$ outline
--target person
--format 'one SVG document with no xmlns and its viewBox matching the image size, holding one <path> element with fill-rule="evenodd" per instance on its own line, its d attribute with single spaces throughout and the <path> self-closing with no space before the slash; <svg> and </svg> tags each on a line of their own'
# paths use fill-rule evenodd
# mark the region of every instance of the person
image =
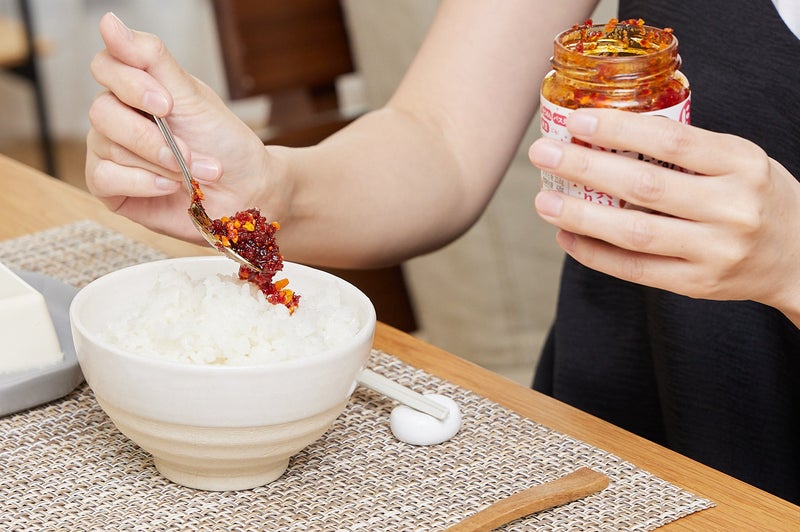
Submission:
<svg viewBox="0 0 800 532">
<path fill-rule="evenodd" d="M 615 209 L 541 190 L 533 200 L 539 216 L 558 227 L 557 241 L 566 253 L 554 324 L 536 372 L 534 388 L 794 502 L 800 502 L 800 140 L 800 123 L 792 112 L 800 98 L 800 41 L 787 25 L 797 26 L 797 17 L 784 19 L 769 0 L 670 0 L 620 0 L 620 19 L 642 18 L 655 27 L 672 27 L 679 40 L 684 72 L 692 85 L 692 125 L 608 109 L 578 109 L 568 119 L 569 132 L 586 143 L 639 152 L 692 171 L 685 173 L 576 144 L 538 138 L 528 150 L 532 164 L 651 210 Z M 208 87 L 182 69 L 157 36 L 129 29 L 111 13 L 101 18 L 100 31 L 106 46 L 91 63 L 92 74 L 105 89 L 91 105 L 86 168 L 87 187 L 112 210 L 154 229 L 183 239 L 200 241 L 185 212 L 187 199 L 176 165 L 149 114 L 167 117 L 195 176 L 205 191 L 208 211 L 226 214 L 254 205 L 281 224 L 280 244 L 287 259 L 327 266 L 354 268 L 391 264 L 441 247 L 467 230 L 490 200 L 538 106 L 539 85 L 548 68 L 554 34 L 590 16 L 594 0 L 578 0 L 556 7 L 544 0 L 469 1 L 443 0 L 425 41 L 391 100 L 313 148 L 265 147 Z"/>
</svg>

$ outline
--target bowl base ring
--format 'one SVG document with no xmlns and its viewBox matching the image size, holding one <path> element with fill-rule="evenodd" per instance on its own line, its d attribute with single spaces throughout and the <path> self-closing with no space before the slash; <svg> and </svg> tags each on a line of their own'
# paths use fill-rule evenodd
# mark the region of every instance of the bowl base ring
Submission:
<svg viewBox="0 0 800 532">
<path fill-rule="evenodd" d="M 266 466 L 255 469 L 251 469 L 238 475 L 230 475 L 220 476 L 189 469 L 163 459 L 153 457 L 156 469 L 167 479 L 177 484 L 190 488 L 208 491 L 226 491 L 247 490 L 265 485 L 279 478 L 288 468 L 290 458 L 288 458 L 274 462 Z"/>
<path fill-rule="evenodd" d="M 276 480 L 287 470 L 291 457 L 321 437 L 329 429 L 348 403 L 349 397 L 332 408 L 294 421 L 255 427 L 201 427 L 176 424 L 143 417 L 117 407 L 95 393 L 96 400 L 121 432 L 152 456 L 156 469 L 168 480 L 187 487 L 209 491 L 227 491 L 252 489 Z"/>
</svg>

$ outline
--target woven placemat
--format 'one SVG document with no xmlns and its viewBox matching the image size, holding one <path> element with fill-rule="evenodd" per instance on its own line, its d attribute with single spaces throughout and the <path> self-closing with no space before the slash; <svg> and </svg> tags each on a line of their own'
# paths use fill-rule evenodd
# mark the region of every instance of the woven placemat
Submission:
<svg viewBox="0 0 800 532">
<path fill-rule="evenodd" d="M 544 427 L 493 402 L 411 366 L 384 352 L 372 351 L 371 369 L 421 392 L 434 392 L 450 396 L 462 407 L 463 429 L 450 441 L 437 446 L 416 447 L 398 442 L 391 434 L 388 421 L 393 402 L 367 389 L 358 388 L 344 412 L 322 438 L 294 457 L 287 472 L 273 483 L 251 490 L 236 492 L 204 492 L 172 484 L 157 473 L 150 456 L 117 431 L 85 384 L 59 401 L 0 419 L 0 527 L 11 530 L 275 530 L 440 531 L 494 501 L 535 484 L 554 479 L 585 465 L 603 472 L 612 479 L 608 489 L 583 499 L 512 523 L 504 530 L 650 530 L 714 504 L 691 494 L 603 450 Z M 138 262 L 160 258 L 159 253 L 90 222 L 83 222 L 0 243 L 0 260 L 12 267 L 35 270 L 80 286 L 108 271 Z M 103 245 L 91 259 L 67 253 L 72 245 L 90 240 Z"/>
</svg>

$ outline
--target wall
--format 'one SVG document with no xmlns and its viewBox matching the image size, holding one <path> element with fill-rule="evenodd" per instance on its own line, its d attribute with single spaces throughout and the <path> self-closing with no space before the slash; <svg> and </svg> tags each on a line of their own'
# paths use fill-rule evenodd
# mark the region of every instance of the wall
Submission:
<svg viewBox="0 0 800 532">
<path fill-rule="evenodd" d="M 538 174 L 527 160 L 527 148 L 537 135 L 536 126 L 530 129 L 504 181 L 482 218 L 464 237 L 442 250 L 408 262 L 406 268 L 422 326 L 421 335 L 435 344 L 525 383 L 529 382 L 554 310 L 562 254 L 553 241 L 555 231 L 537 217 L 531 204 L 538 187 Z M 98 18 L 111 9 L 132 27 L 160 34 L 183 66 L 224 95 L 224 80 L 218 52 L 212 12 L 206 0 L 136 0 L 31 0 L 39 33 L 52 41 L 52 50 L 42 62 L 53 128 L 58 137 L 85 136 L 88 127 L 86 111 L 99 88 L 88 71 L 89 62 L 102 45 L 96 30 Z M 414 54 L 436 10 L 437 2 L 429 0 L 343 0 L 350 21 L 357 60 L 364 77 L 367 101 L 375 107 L 387 100 Z M 17 80 L 0 75 L 0 143 L 4 138 L 35 135 L 32 107 L 29 90 Z M 235 104 L 237 112 L 255 126 L 265 116 L 268 102 L 256 100 Z M 616 0 L 603 0 L 594 18 L 604 21 L 616 11 Z M 0 0 L 0 13 L 13 12 L 13 0 Z"/>
<path fill-rule="evenodd" d="M 30 0 L 36 33 L 48 42 L 48 52 L 41 60 L 41 71 L 53 134 L 58 138 L 84 137 L 88 129 L 87 110 L 100 87 L 91 76 L 89 64 L 94 56 L 103 46 L 96 27 L 104 12 L 112 11 L 133 28 L 151 32 L 160 35 L 184 67 L 222 94 L 226 93 L 223 69 L 219 55 L 212 9 L 206 0 L 135 0 Z M 32 99 L 28 85 L 15 77 L 3 73 L 0 78 L 0 141 L 22 137 L 34 138 L 36 133 Z M 268 104 L 263 100 L 256 99 L 236 104 L 236 110 L 249 121 L 263 120 Z M 0 14 L 17 17 L 16 0 L 0 0 Z"/>
</svg>

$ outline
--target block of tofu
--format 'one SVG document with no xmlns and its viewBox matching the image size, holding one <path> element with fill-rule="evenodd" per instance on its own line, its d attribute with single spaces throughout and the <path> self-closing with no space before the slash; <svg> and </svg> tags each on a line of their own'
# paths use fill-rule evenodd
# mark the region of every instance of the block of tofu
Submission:
<svg viewBox="0 0 800 532">
<path fill-rule="evenodd" d="M 42 368 L 60 363 L 64 358 L 53 323 L 43 296 L 2 263 L 0 263 L 0 374 L 4 374 Z"/>
</svg>

